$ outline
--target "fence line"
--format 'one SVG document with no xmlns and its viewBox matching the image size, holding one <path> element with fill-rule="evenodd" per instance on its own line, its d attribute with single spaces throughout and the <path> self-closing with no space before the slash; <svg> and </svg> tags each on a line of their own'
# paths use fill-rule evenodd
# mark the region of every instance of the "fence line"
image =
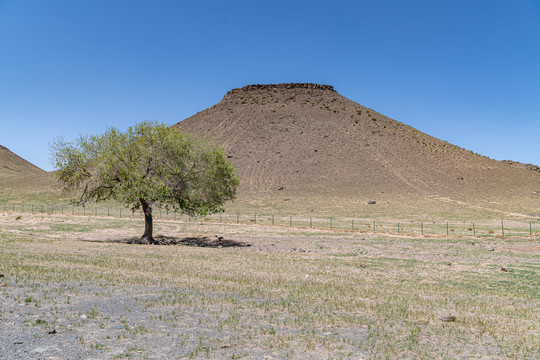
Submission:
<svg viewBox="0 0 540 360">
<path fill-rule="evenodd" d="M 154 220 L 176 220 L 188 222 L 192 221 L 237 224 L 251 224 L 297 228 L 306 228 L 322 230 L 400 234 L 424 235 L 463 236 L 479 237 L 492 236 L 508 237 L 515 236 L 540 236 L 540 222 L 536 221 L 496 220 L 480 223 L 474 221 L 468 222 L 402 221 L 388 222 L 362 218 L 342 217 L 284 216 L 273 214 L 268 215 L 260 214 L 220 213 L 202 217 L 193 217 L 180 213 L 158 208 L 153 211 Z M 142 211 L 133 211 L 127 208 L 81 207 L 70 205 L 5 204 L 0 206 L 0 211 L 18 213 L 65 214 L 65 215 L 102 216 L 120 218 L 143 218 Z"/>
</svg>

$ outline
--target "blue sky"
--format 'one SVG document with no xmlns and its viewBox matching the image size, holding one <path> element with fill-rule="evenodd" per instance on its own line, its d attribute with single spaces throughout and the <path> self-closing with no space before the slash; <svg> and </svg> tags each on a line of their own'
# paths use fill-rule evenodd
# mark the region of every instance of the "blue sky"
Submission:
<svg viewBox="0 0 540 360">
<path fill-rule="evenodd" d="M 75 137 L 79 134 L 102 133 L 109 125 L 124 129 L 138 121 L 153 120 L 173 124 L 217 103 L 229 89 L 255 83 L 310 82 L 333 85 L 341 95 L 436 137 L 498 160 L 508 159 L 540 164 L 540 0 L 471 0 L 267 1 L 179 1 L 95 0 L 90 1 L 54 0 L 0 0 L 0 143 L 45 170 L 51 170 L 48 144 L 57 136 Z"/>
</svg>

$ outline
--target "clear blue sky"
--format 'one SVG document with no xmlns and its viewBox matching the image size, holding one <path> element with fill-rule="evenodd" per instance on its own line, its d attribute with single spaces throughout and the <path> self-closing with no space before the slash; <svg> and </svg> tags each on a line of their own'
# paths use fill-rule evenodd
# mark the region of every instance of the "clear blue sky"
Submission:
<svg viewBox="0 0 540 360">
<path fill-rule="evenodd" d="M 51 170 L 48 145 L 58 135 L 74 138 L 79 134 L 100 133 L 113 126 L 123 129 L 134 123 L 149 119 L 173 124 L 217 103 L 229 89 L 255 83 L 308 82 L 331 84 L 343 96 L 434 136 L 498 160 L 507 159 L 540 164 L 540 0 L 472 0 L 242 1 L 33 0 L 0 0 L 0 143 L 45 170 Z"/>
</svg>

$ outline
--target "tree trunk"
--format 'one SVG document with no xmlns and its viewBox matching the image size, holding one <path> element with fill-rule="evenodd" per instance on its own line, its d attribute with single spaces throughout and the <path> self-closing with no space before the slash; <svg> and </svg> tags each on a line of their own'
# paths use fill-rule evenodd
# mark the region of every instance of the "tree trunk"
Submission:
<svg viewBox="0 0 540 360">
<path fill-rule="evenodd" d="M 156 244 L 156 242 L 153 237 L 153 223 L 152 210 L 151 208 L 145 200 L 141 198 L 140 200 L 145 218 L 145 231 L 143 235 L 140 240 L 141 245 L 142 244 Z"/>
</svg>

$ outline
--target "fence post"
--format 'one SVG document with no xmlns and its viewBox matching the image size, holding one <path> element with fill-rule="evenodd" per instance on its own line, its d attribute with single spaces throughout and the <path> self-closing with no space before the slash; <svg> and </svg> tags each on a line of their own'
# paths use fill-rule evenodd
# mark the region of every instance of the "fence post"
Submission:
<svg viewBox="0 0 540 360">
<path fill-rule="evenodd" d="M 255 212 L 254 217 L 254 224 L 256 224 L 257 220 L 257 216 Z"/>
<path fill-rule="evenodd" d="M 351 222 L 351 231 L 354 231 L 354 219 L 352 219 Z"/>
<path fill-rule="evenodd" d="M 376 222 L 374 219 L 373 224 L 373 232 L 376 232 Z"/>
<path fill-rule="evenodd" d="M 425 234 L 424 233 L 423 226 L 423 222 L 421 222 L 421 235 Z"/>
<path fill-rule="evenodd" d="M 221 211 L 219 215 L 220 217 L 220 223 L 222 223 L 222 215 Z"/>
<path fill-rule="evenodd" d="M 312 229 L 313 228 L 312 225 L 312 218 L 310 215 L 310 228 Z"/>
<path fill-rule="evenodd" d="M 292 216 L 290 216 L 290 224 L 289 224 L 291 228 L 292 226 Z"/>
<path fill-rule="evenodd" d="M 530 236 L 532 236 L 532 222 L 531 220 L 529 224 L 530 226 L 530 227 L 529 231 L 530 229 L 529 233 L 530 231 Z"/>
<path fill-rule="evenodd" d="M 237 225 L 239 222 L 239 213 L 237 213 Z"/>
<path fill-rule="evenodd" d="M 330 219 L 330 229 L 333 229 L 332 218 L 331 216 Z"/>
<path fill-rule="evenodd" d="M 272 225 L 274 225 L 274 214 L 272 214 Z"/>
<path fill-rule="evenodd" d="M 502 219 L 501 222 L 501 228 L 502 232 L 502 236 L 503 238 L 505 234 L 504 233 L 504 223 Z"/>
<path fill-rule="evenodd" d="M 398 234 L 400 234 L 400 224 L 398 221 Z"/>
<path fill-rule="evenodd" d="M 449 233 L 449 225 L 447 221 L 446 223 L 446 234 L 448 237 Z"/>
<path fill-rule="evenodd" d="M 475 223 L 473 222 L 472 226 L 473 224 L 473 235 L 476 236 L 476 234 Z"/>
</svg>

